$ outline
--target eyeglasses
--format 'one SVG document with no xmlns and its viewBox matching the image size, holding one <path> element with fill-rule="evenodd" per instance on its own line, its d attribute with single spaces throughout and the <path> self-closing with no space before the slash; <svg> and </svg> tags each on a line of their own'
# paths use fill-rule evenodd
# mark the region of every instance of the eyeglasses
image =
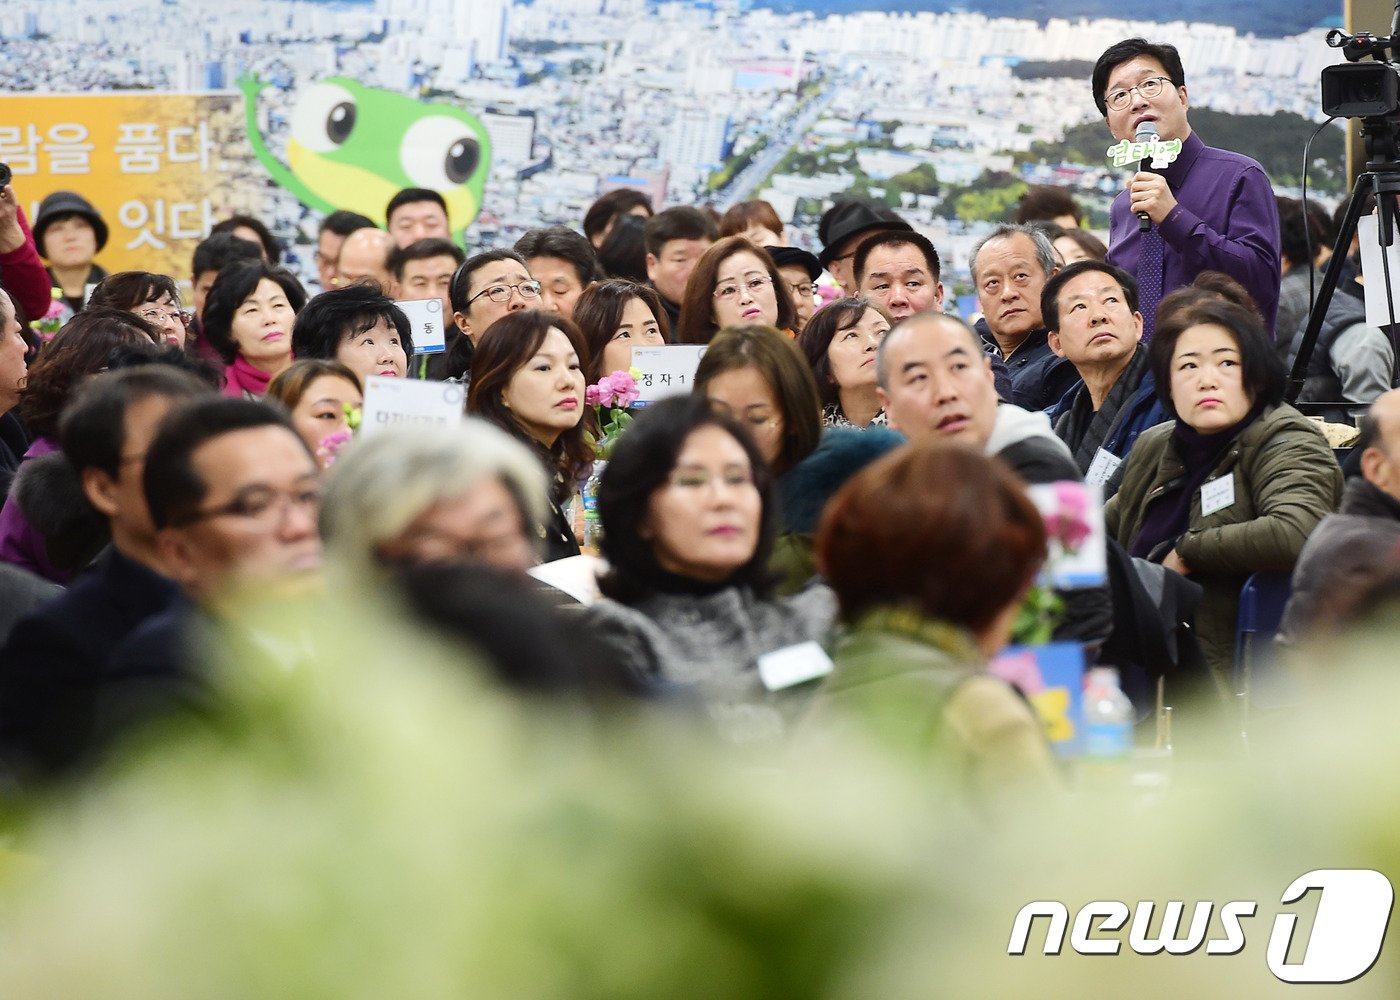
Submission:
<svg viewBox="0 0 1400 1000">
<path fill-rule="evenodd" d="M 739 283 L 729 282 L 716 288 L 713 294 L 714 298 L 723 301 L 735 298 L 739 293 Z M 765 286 L 771 284 L 772 279 L 767 276 L 755 276 L 741 283 L 746 287 L 750 294 L 756 294 Z"/>
<path fill-rule="evenodd" d="M 818 285 L 815 283 L 796 283 L 789 286 L 794 296 L 812 298 L 816 296 L 818 292 Z"/>
<path fill-rule="evenodd" d="M 179 522 L 184 526 L 219 517 L 236 517 L 261 530 L 273 530 L 283 523 L 289 510 L 294 508 L 314 519 L 319 511 L 321 496 L 320 487 L 306 487 L 290 493 L 263 487 L 256 487 L 237 496 L 225 505 L 198 511 Z"/>
<path fill-rule="evenodd" d="M 1116 111 L 1120 111 L 1128 107 L 1131 101 L 1131 95 L 1135 92 L 1141 95 L 1145 100 L 1153 100 L 1161 94 L 1166 85 L 1172 82 L 1168 77 L 1154 77 L 1143 81 L 1131 88 L 1115 90 L 1105 95 L 1105 102 L 1108 108 Z"/>
<path fill-rule="evenodd" d="M 182 325 L 188 325 L 192 318 L 192 314 L 184 312 L 175 308 L 162 308 L 153 306 L 144 308 L 136 313 L 139 317 L 155 325 L 164 325 L 169 322 L 176 322 Z"/>
<path fill-rule="evenodd" d="M 528 281 L 515 284 L 500 284 L 489 286 L 467 300 L 467 306 L 483 296 L 488 296 L 493 302 L 502 303 L 509 300 L 513 292 L 517 292 L 523 299 L 531 299 L 539 297 L 541 293 L 541 285 L 534 281 Z"/>
</svg>

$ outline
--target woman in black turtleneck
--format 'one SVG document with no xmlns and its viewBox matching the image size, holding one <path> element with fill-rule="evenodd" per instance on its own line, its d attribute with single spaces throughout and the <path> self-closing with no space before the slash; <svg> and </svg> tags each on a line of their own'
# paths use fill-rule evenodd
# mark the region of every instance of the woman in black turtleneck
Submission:
<svg viewBox="0 0 1400 1000">
<path fill-rule="evenodd" d="M 599 583 L 605 598 L 590 609 L 591 622 L 624 663 L 639 673 L 691 691 L 727 736 L 740 742 L 765 741 L 781 734 L 785 715 L 801 700 L 789 697 L 808 669 L 814 679 L 822 668 L 821 657 L 796 655 L 793 673 L 760 675 L 760 659 L 778 650 L 825 638 L 834 619 L 835 599 L 827 587 L 815 585 L 790 598 L 772 598 L 774 580 L 766 569 L 778 526 L 773 479 L 756 445 L 739 423 L 713 411 L 705 397 L 670 397 L 645 409 L 618 442 L 602 480 L 598 500 L 603 536 L 600 550 L 611 568 Z"/>
<path fill-rule="evenodd" d="M 1135 556 L 1157 562 L 1201 584 L 1205 592 L 1194 624 L 1216 681 L 1227 683 L 1231 671 L 1240 588 L 1252 572 L 1290 572 L 1310 532 L 1340 501 L 1341 473 L 1322 431 L 1284 400 L 1286 373 L 1257 315 L 1235 304 L 1206 296 L 1160 317 L 1149 351 L 1159 397 L 1173 420 L 1142 433 L 1127 457 L 1121 487 L 1105 509 L 1108 531 Z"/>
</svg>

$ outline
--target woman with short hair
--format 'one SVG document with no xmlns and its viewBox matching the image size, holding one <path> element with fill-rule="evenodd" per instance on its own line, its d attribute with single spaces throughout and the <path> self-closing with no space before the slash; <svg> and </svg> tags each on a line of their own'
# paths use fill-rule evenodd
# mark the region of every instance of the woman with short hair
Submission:
<svg viewBox="0 0 1400 1000">
<path fill-rule="evenodd" d="M 131 312 L 158 329 L 163 340 L 181 348 L 185 346 L 190 315 L 182 310 L 178 286 L 173 279 L 165 275 L 141 271 L 126 271 L 112 274 L 102 279 L 93 290 L 87 304 L 88 308 L 112 308 Z"/>
<path fill-rule="evenodd" d="M 889 317 L 865 297 L 849 297 L 834 301 L 818 312 L 799 335 L 797 341 L 813 371 L 821 396 L 824 425 L 828 427 L 852 427 L 863 429 L 872 425 L 887 425 L 887 420 L 877 392 L 876 356 L 879 345 L 892 325 Z"/>
<path fill-rule="evenodd" d="M 261 398 L 272 379 L 291 364 L 293 357 L 293 327 L 297 314 L 306 303 L 306 294 L 299 281 L 288 271 L 260 260 L 237 261 L 220 271 L 206 299 L 202 322 L 205 337 L 225 362 L 225 395 L 252 399 Z"/>
</svg>

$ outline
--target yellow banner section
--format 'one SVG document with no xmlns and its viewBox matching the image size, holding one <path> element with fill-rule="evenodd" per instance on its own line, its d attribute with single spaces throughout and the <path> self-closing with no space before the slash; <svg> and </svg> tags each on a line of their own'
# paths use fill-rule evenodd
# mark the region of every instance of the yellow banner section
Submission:
<svg viewBox="0 0 1400 1000">
<path fill-rule="evenodd" d="M 89 200 L 106 221 L 111 235 L 96 261 L 110 271 L 146 270 L 188 280 L 193 249 L 219 219 L 249 208 L 257 183 L 244 128 L 241 93 L 175 94 L 124 92 L 86 95 L 0 95 L 0 162 L 10 165 L 15 190 L 32 223 L 43 198 L 54 191 L 73 190 Z"/>
</svg>

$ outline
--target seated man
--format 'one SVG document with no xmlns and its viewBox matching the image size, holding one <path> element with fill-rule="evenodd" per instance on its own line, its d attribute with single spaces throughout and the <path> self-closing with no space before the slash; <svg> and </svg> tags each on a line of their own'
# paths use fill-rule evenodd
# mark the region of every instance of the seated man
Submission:
<svg viewBox="0 0 1400 1000">
<path fill-rule="evenodd" d="M 973 247 L 969 266 L 984 318 L 977 325 L 986 350 L 1004 360 L 1009 369 L 1011 388 L 1010 402 L 1029 411 L 1045 410 L 1055 405 L 1077 382 L 1079 377 L 1072 364 L 1051 350 L 1041 312 L 1041 291 L 1058 266 L 1055 250 L 1044 232 L 1031 225 L 1001 225 Z"/>
<path fill-rule="evenodd" d="M 883 205 L 855 198 L 846 198 L 838 201 L 821 216 L 817 235 L 824 245 L 819 260 L 848 297 L 858 294 L 853 261 L 855 254 L 866 241 L 879 233 L 893 231 L 913 233 L 912 227 L 893 211 Z"/>
<path fill-rule="evenodd" d="M 76 474 L 87 500 L 110 524 L 111 544 L 89 572 L 78 578 L 70 588 L 18 623 L 0 655 L 0 746 L 9 764 L 18 774 L 57 772 L 77 762 L 93 749 L 92 717 L 95 698 L 105 681 L 107 661 L 117 644 L 141 623 L 166 609 L 178 593 L 159 551 L 141 483 L 146 452 L 162 419 L 174 405 L 214 393 L 213 389 L 190 374 L 165 365 L 155 364 L 95 376 L 93 383 L 65 412 L 60 429 L 63 457 Z"/>
<path fill-rule="evenodd" d="M 1347 480 L 1339 510 L 1320 521 L 1301 551 L 1293 573 L 1292 594 L 1282 620 L 1279 639 L 1292 644 L 1304 639 L 1314 626 L 1325 623 L 1329 601 L 1348 596 L 1349 588 L 1374 582 L 1381 573 L 1394 569 L 1400 543 L 1400 390 L 1390 390 L 1375 401 L 1365 419 L 1354 451 L 1360 454 L 1361 475 Z"/>
<path fill-rule="evenodd" d="M 880 398 L 891 427 L 913 440 L 941 437 L 1001 458 L 1029 484 L 1083 479 L 1064 443 L 1054 435 L 1047 415 L 997 401 L 991 359 L 982 352 L 976 334 L 956 315 L 919 314 L 896 325 L 879 345 L 876 364 Z M 1096 641 L 1108 635 L 1112 624 L 1112 608 L 1106 587 L 1095 587 L 1062 591 L 1067 616 L 1055 633 L 1057 638 Z"/>
<path fill-rule="evenodd" d="M 526 231 L 517 241 L 513 249 L 525 259 L 532 277 L 541 284 L 541 307 L 572 319 L 574 304 L 589 285 L 604 278 L 594 250 L 587 238 L 563 225 Z"/>
<path fill-rule="evenodd" d="M 385 227 L 397 248 L 404 248 L 422 239 L 450 239 L 451 232 L 446 201 L 440 193 L 427 188 L 406 188 L 396 193 L 386 206 Z"/>
<path fill-rule="evenodd" d="M 702 255 L 718 238 L 718 228 L 711 216 L 697 208 L 686 206 L 674 206 L 646 220 L 644 231 L 647 276 L 651 285 L 659 294 L 672 331 L 676 330 L 679 320 L 680 306 L 690 274 Z"/>
<path fill-rule="evenodd" d="M 240 261 L 261 259 L 262 255 L 259 246 L 229 232 L 212 235 L 199 243 L 194 250 L 192 264 L 193 317 L 191 321 L 187 343 L 192 344 L 196 354 L 222 370 L 224 363 L 217 350 L 209 343 L 202 330 L 202 316 L 208 293 L 223 268 L 229 264 Z"/>
<path fill-rule="evenodd" d="M 1077 466 L 1089 482 L 1105 485 L 1105 499 L 1116 489 L 1120 466 L 1140 432 L 1170 418 L 1158 399 L 1146 348 L 1141 342 L 1143 322 L 1138 309 L 1137 283 L 1122 269 L 1099 261 L 1080 261 L 1056 273 L 1046 285 L 1041 297 L 1041 311 L 1047 326 L 1049 347 L 1059 356 L 1071 362 L 1084 383 L 1066 395 L 1050 414 L 1056 434 L 1071 448 Z"/>
<path fill-rule="evenodd" d="M 395 247 L 392 237 L 381 230 L 373 228 L 364 228 L 352 232 L 341 245 L 334 285 L 341 286 L 361 281 L 373 282 L 386 294 L 393 285 L 393 279 L 388 260 Z"/>
<path fill-rule="evenodd" d="M 885 311 L 893 322 L 917 313 L 943 310 L 944 289 L 940 279 L 940 258 L 932 242 L 919 233 L 894 231 L 880 233 L 866 240 L 856 252 L 854 260 L 855 281 L 860 293 Z"/>
</svg>

